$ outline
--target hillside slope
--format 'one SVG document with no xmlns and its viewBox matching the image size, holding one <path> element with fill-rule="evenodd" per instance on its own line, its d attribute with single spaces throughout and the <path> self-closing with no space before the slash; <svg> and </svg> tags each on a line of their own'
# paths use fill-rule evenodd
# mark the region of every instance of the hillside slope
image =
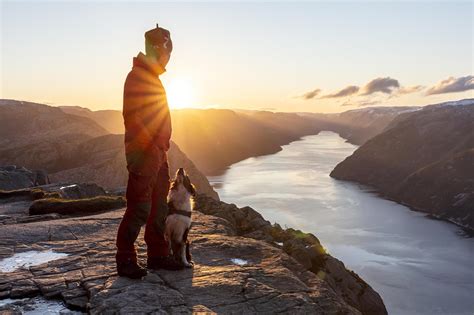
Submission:
<svg viewBox="0 0 474 315">
<path fill-rule="evenodd" d="M 474 229 L 474 99 L 459 103 L 428 106 L 419 111 L 400 115 L 380 134 L 368 141 L 342 162 L 332 171 L 331 176 L 338 179 L 354 181 L 373 187 L 389 198 L 414 208 Z"/>
</svg>

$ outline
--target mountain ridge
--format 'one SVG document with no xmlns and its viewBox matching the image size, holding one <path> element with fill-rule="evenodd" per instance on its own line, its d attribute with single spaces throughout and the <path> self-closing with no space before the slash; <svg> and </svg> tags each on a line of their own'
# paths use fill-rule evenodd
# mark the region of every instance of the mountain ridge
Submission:
<svg viewBox="0 0 474 315">
<path fill-rule="evenodd" d="M 474 180 L 472 176 L 474 168 L 474 100 L 464 100 L 455 106 L 447 106 L 443 103 L 425 107 L 419 111 L 398 116 L 392 122 L 383 132 L 369 140 L 343 161 L 337 165 L 331 173 L 333 178 L 358 182 L 374 188 L 385 197 L 406 205 L 413 209 L 431 214 L 470 229 L 474 229 Z"/>
</svg>

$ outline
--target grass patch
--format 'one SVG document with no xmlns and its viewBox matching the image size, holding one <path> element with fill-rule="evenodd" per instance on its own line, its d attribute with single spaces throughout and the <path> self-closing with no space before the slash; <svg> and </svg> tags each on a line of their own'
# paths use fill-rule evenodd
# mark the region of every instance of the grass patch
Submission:
<svg viewBox="0 0 474 315">
<path fill-rule="evenodd" d="M 55 213 L 66 215 L 79 215 L 96 213 L 119 208 L 126 206 L 126 198 L 114 196 L 97 196 L 97 197 L 81 199 L 71 200 L 55 198 L 49 198 L 37 200 L 29 207 L 29 214 L 32 215 Z"/>
</svg>

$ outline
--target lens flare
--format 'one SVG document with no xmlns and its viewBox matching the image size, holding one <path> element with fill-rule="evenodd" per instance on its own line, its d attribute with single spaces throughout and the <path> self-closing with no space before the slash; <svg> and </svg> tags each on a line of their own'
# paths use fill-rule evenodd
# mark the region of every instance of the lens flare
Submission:
<svg viewBox="0 0 474 315">
<path fill-rule="evenodd" d="M 194 94 L 193 87 L 191 81 L 184 79 L 173 79 L 165 86 L 168 100 L 169 107 L 172 109 L 176 109 L 189 108 L 194 107 Z"/>
</svg>

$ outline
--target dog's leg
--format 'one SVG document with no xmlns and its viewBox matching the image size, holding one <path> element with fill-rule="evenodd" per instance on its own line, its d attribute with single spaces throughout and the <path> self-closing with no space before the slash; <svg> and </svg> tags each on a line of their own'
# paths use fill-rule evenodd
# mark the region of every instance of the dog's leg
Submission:
<svg viewBox="0 0 474 315">
<path fill-rule="evenodd" d="M 195 263 L 192 260 L 192 256 L 190 252 L 190 242 L 188 241 L 186 241 L 186 258 L 188 262 L 188 263 L 193 264 Z"/>
<path fill-rule="evenodd" d="M 184 234 L 183 237 L 183 242 L 185 245 L 185 254 L 186 260 L 189 264 L 194 265 L 194 264 L 192 261 L 192 257 L 190 251 L 190 243 L 188 240 L 189 229 L 190 228 L 186 229 Z"/>
<path fill-rule="evenodd" d="M 180 243 L 172 239 L 171 242 L 172 254 L 176 261 L 180 261 L 181 260 L 181 256 L 180 258 L 181 252 Z"/>
<path fill-rule="evenodd" d="M 188 262 L 186 258 L 186 245 L 183 241 L 180 245 L 182 246 L 180 247 L 181 253 L 181 258 L 180 258 L 182 262 L 187 268 L 191 268 L 193 265 Z"/>
</svg>

